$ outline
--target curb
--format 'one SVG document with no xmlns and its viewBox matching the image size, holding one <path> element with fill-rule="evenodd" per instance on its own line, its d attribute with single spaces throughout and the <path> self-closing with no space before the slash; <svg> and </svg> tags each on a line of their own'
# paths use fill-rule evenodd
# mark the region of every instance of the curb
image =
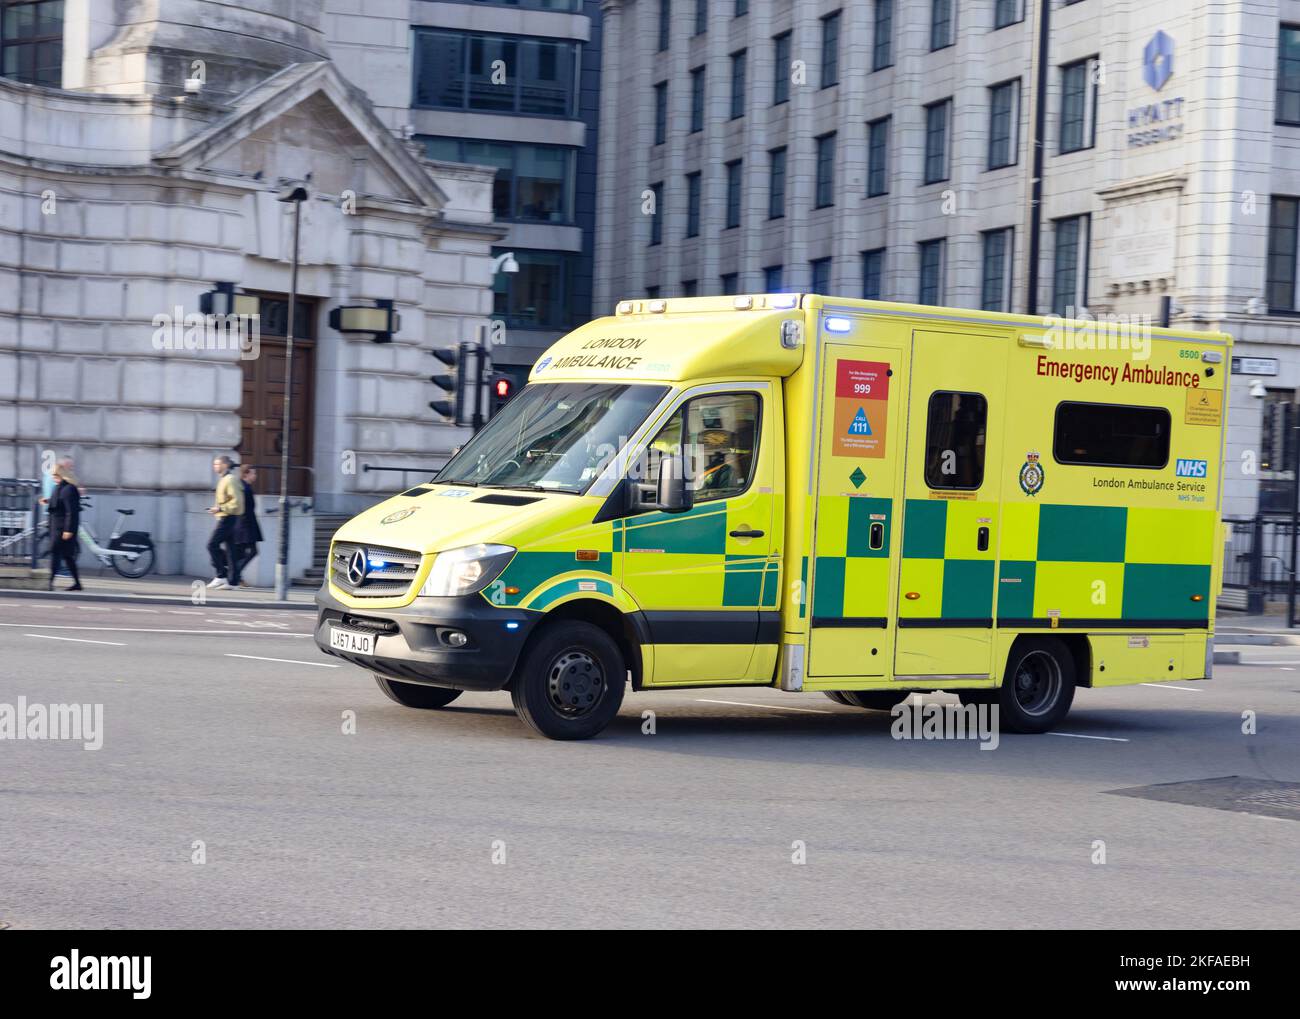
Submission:
<svg viewBox="0 0 1300 1019">
<path fill-rule="evenodd" d="M 1213 664 L 1232 665 L 1242 665 L 1240 651 L 1219 651 L 1217 650 L 1213 652 Z"/>
<path fill-rule="evenodd" d="M 228 608 L 291 611 L 316 611 L 314 601 L 292 602 L 265 601 L 248 599 L 209 598 L 198 604 L 188 596 L 140 595 L 110 593 L 50 591 L 0 587 L 0 597 L 13 596 L 38 600 L 80 601 L 164 605 L 183 605 L 193 607 Z"/>
</svg>

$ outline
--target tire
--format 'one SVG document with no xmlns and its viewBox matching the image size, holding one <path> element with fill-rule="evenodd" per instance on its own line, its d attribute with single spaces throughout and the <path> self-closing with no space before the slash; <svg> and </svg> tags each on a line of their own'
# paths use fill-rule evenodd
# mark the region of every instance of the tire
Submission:
<svg viewBox="0 0 1300 1019">
<path fill-rule="evenodd" d="M 112 568 L 121 576 L 130 579 L 138 579 L 145 576 L 153 569 L 155 554 L 153 545 L 151 543 L 146 546 L 129 546 L 131 551 L 138 551 L 137 557 L 132 561 L 123 556 L 110 556 Z M 116 546 L 120 548 L 125 546 Z"/>
<path fill-rule="evenodd" d="M 511 685 L 512 702 L 520 719 L 541 735 L 557 740 L 585 739 L 597 735 L 616 716 L 622 701 L 626 684 L 627 667 L 618 645 L 605 631 L 590 623 L 574 620 L 562 620 L 547 625 L 539 631 L 524 657 Z"/>
<path fill-rule="evenodd" d="M 1049 731 L 1065 717 L 1071 706 L 1075 690 L 1075 664 L 1066 645 L 1057 638 L 1035 638 L 1019 640 L 1013 647 L 998 697 L 1002 726 L 1013 732 L 1035 734 Z"/>
<path fill-rule="evenodd" d="M 374 678 L 381 691 L 391 700 L 406 707 L 421 709 L 441 709 L 459 697 L 462 691 L 397 681 L 375 673 Z"/>
<path fill-rule="evenodd" d="M 974 704 L 977 705 L 998 703 L 999 689 L 970 689 L 954 691 L 963 706 Z"/>
<path fill-rule="evenodd" d="M 823 691 L 826 697 L 839 704 L 848 706 L 849 702 L 845 698 L 843 691 Z"/>
<path fill-rule="evenodd" d="M 841 692 L 846 704 L 870 710 L 890 711 L 893 707 L 907 698 L 910 694 L 904 691 L 887 691 L 847 691 Z"/>
</svg>

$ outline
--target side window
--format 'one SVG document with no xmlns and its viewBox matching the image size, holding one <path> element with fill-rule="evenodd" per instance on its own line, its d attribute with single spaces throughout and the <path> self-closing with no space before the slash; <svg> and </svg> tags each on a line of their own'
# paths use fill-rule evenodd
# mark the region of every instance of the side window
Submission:
<svg viewBox="0 0 1300 1019">
<path fill-rule="evenodd" d="M 1158 469 L 1169 463 L 1171 416 L 1166 408 L 1067 402 L 1057 406 L 1053 452 L 1057 463 L 1094 466 Z"/>
<path fill-rule="evenodd" d="M 761 410 L 760 397 L 753 393 L 719 393 L 695 397 L 681 407 L 664 426 L 649 447 L 646 462 L 645 481 L 657 485 L 662 457 L 681 451 L 686 474 L 697 503 L 726 499 L 741 494 L 749 487 L 755 466 Z"/>
<path fill-rule="evenodd" d="M 987 409 L 986 397 L 977 393 L 935 392 L 930 396 L 926 442 L 925 476 L 927 485 L 933 489 L 950 489 L 973 490 L 981 487 L 984 473 Z"/>
</svg>

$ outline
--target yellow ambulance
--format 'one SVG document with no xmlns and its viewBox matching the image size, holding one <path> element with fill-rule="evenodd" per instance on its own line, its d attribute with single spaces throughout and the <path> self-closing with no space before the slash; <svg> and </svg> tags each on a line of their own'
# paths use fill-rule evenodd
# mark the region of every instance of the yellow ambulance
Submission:
<svg viewBox="0 0 1300 1019">
<path fill-rule="evenodd" d="M 1210 678 L 1214 598 L 1221 579 L 1220 495 L 1230 337 L 1149 327 L 1141 321 L 1079 321 L 789 294 L 632 301 L 562 337 L 534 366 L 528 384 L 429 481 L 349 520 L 334 537 L 315 635 L 321 649 L 371 671 L 387 696 L 412 708 L 442 708 L 464 690 L 509 689 L 521 719 L 556 740 L 593 736 L 617 714 L 625 691 L 750 685 L 825 694 L 844 704 L 887 710 L 913 691 L 953 690 L 965 701 L 998 703 L 1002 725 L 1018 732 L 1046 732 L 1066 715 L 1076 688 Z"/>
</svg>

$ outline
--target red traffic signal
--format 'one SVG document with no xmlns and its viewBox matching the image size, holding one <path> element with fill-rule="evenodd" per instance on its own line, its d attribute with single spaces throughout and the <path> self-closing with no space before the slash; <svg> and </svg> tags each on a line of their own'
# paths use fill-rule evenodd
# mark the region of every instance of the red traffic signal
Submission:
<svg viewBox="0 0 1300 1019">
<path fill-rule="evenodd" d="M 494 383 L 494 391 L 496 398 L 503 400 L 508 399 L 512 394 L 513 384 L 511 379 L 504 377 L 498 377 Z"/>
</svg>

